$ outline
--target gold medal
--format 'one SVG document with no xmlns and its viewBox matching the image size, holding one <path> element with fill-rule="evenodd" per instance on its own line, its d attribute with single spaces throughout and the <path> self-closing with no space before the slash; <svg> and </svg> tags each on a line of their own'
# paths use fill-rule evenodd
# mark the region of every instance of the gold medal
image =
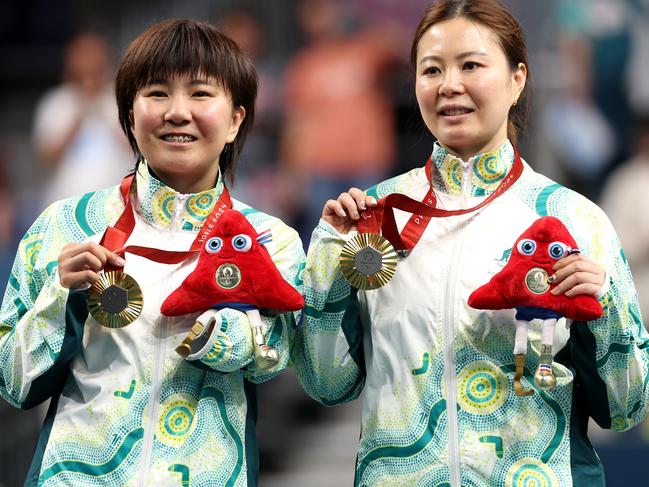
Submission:
<svg viewBox="0 0 649 487">
<path fill-rule="evenodd" d="M 111 271 L 100 274 L 99 280 L 93 284 L 89 291 L 88 304 L 89 312 L 96 321 L 107 328 L 122 328 L 133 322 L 139 315 L 143 306 L 142 292 L 136 281 L 126 273 L 119 271 Z"/>
<path fill-rule="evenodd" d="M 351 285 L 359 289 L 366 290 L 376 289 L 386 284 L 395 275 L 397 263 L 397 254 L 390 242 L 379 234 L 369 233 L 360 233 L 348 241 L 343 248 L 340 257 L 340 265 L 342 274 Z"/>
<path fill-rule="evenodd" d="M 528 271 L 525 277 L 525 284 L 528 290 L 534 294 L 540 295 L 546 292 L 550 287 L 548 280 L 549 275 L 545 269 L 538 267 L 534 267 Z"/>
<path fill-rule="evenodd" d="M 216 271 L 215 277 L 218 285 L 222 288 L 228 290 L 232 289 L 239 285 L 242 279 L 241 272 L 238 267 L 234 264 L 230 263 L 223 263 Z"/>
</svg>

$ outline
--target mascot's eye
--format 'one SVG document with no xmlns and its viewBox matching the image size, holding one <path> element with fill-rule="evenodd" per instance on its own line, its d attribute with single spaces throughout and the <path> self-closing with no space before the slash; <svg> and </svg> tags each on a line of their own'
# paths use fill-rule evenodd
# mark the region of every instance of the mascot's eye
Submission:
<svg viewBox="0 0 649 487">
<path fill-rule="evenodd" d="M 529 239 L 522 239 L 517 245 L 517 249 L 521 254 L 529 256 L 533 254 L 536 249 L 536 241 Z"/>
<path fill-rule="evenodd" d="M 252 246 L 252 239 L 248 235 L 240 234 L 235 236 L 232 240 L 232 244 L 235 250 L 241 252 L 246 252 L 250 250 Z"/>
<path fill-rule="evenodd" d="M 566 245 L 560 242 L 552 242 L 548 247 L 548 251 L 550 256 L 555 259 L 559 259 L 563 257 L 568 253 L 569 249 Z"/>
<path fill-rule="evenodd" d="M 205 250 L 209 253 L 217 253 L 221 250 L 223 243 L 221 238 L 217 237 L 213 237 L 208 240 L 205 245 Z"/>
</svg>

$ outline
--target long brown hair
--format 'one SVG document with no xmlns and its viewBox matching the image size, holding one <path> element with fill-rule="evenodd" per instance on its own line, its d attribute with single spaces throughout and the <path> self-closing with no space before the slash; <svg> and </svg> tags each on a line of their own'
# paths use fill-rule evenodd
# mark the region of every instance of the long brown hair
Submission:
<svg viewBox="0 0 649 487">
<path fill-rule="evenodd" d="M 523 63 L 528 69 L 528 83 L 530 78 L 526 43 L 522 28 L 518 22 L 508 10 L 498 0 L 438 0 L 428 7 L 415 32 L 411 50 L 411 65 L 416 69 L 417 54 L 420 41 L 425 32 L 435 24 L 440 22 L 458 17 L 463 17 L 485 26 L 495 33 L 513 71 L 518 68 L 519 63 Z M 509 111 L 507 134 L 512 143 L 516 143 L 518 133 L 525 128 L 527 117 L 529 100 L 528 95 L 528 84 L 527 82 L 517 102 Z"/>
<path fill-rule="evenodd" d="M 240 126 L 235 141 L 226 145 L 220 156 L 219 167 L 228 182 L 234 182 L 234 168 L 249 129 L 253 122 L 258 80 L 256 71 L 251 61 L 240 50 L 232 40 L 208 23 L 185 19 L 171 19 L 154 24 L 136 38 L 129 46 L 122 60 L 117 73 L 115 90 L 120 124 L 127 137 L 132 148 L 137 155 L 142 156 L 131 128 L 131 119 L 130 115 L 137 92 L 152 81 L 171 78 L 181 75 L 193 75 L 197 73 L 216 80 L 230 94 L 234 107 L 242 106 L 245 110 L 245 117 Z"/>
</svg>

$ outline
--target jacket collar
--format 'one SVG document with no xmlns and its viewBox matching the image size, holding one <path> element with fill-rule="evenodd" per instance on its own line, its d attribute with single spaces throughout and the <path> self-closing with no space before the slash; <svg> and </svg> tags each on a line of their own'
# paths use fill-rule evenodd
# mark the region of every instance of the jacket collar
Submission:
<svg viewBox="0 0 649 487">
<path fill-rule="evenodd" d="M 479 154 L 465 161 L 449 153 L 447 149 L 435 142 L 432 154 L 431 177 L 433 186 L 435 190 L 454 195 L 466 194 L 472 196 L 486 196 L 494 191 L 513 166 L 514 158 L 514 148 L 508 140 L 496 151 Z"/>
<path fill-rule="evenodd" d="M 225 187 L 220 173 L 215 187 L 209 190 L 193 194 L 181 194 L 166 185 L 152 174 L 146 161 L 142 160 L 137 166 L 136 177 L 136 186 L 137 196 L 135 200 L 135 210 L 147 221 L 157 227 L 171 227 L 191 231 L 198 231 L 201 227 L 213 208 Z"/>
</svg>

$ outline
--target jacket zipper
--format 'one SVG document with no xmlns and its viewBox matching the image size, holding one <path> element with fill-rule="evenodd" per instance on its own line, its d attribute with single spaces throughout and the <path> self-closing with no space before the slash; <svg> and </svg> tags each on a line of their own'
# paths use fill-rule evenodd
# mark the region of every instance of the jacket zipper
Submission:
<svg viewBox="0 0 649 487">
<path fill-rule="evenodd" d="M 185 202 L 189 195 L 180 194 L 176 196 L 173 216 L 172 217 L 172 224 L 171 226 L 172 230 L 177 231 L 182 229 L 183 213 L 185 206 Z"/>
<path fill-rule="evenodd" d="M 145 431 L 140 463 L 140 476 L 138 482 L 138 486 L 143 487 L 147 486 L 151 465 L 151 461 L 154 438 L 158 423 L 159 403 L 161 392 L 161 376 L 164 369 L 164 363 L 166 354 L 164 338 L 154 338 L 155 342 L 154 362 L 152 374 L 152 385 L 151 392 L 144 422 Z M 166 336 L 166 331 L 168 323 L 168 318 L 164 317 L 160 323 L 161 330 L 160 337 Z"/>
<path fill-rule="evenodd" d="M 457 288 L 456 279 L 456 272 L 458 268 L 464 241 L 463 224 L 457 228 L 457 241 L 452 253 L 447 273 L 447 278 L 444 323 L 444 344 L 445 352 L 444 356 L 446 372 L 445 376 L 447 396 L 446 400 L 447 408 L 450 487 L 461 487 L 461 464 L 459 452 L 459 438 L 457 412 L 457 379 L 455 349 L 455 345 L 456 295 Z M 462 161 L 462 193 L 465 203 L 471 195 L 471 166 L 473 162 L 473 157 L 467 162 Z"/>
<path fill-rule="evenodd" d="M 166 333 L 169 323 L 169 318 L 160 315 L 161 319 L 159 324 L 161 331 L 160 338 L 154 338 L 154 355 L 151 385 L 151 393 L 146 411 L 146 415 L 144 423 L 145 430 L 140 463 L 140 473 L 137 486 L 142 487 L 147 486 L 151 467 L 152 453 L 155 434 L 157 428 L 159 411 L 162 379 L 166 354 L 166 345 L 164 337 L 168 335 Z M 171 229 L 175 231 L 180 229 L 182 225 L 182 217 L 187 195 L 177 195 L 171 223 Z M 160 302 L 169 294 L 169 290 L 164 285 L 160 286 L 161 294 Z"/>
<path fill-rule="evenodd" d="M 468 162 L 462 161 L 462 194 L 466 203 L 467 199 L 471 197 L 472 187 L 471 180 L 472 172 L 472 168 L 475 158 L 471 157 Z"/>
</svg>

